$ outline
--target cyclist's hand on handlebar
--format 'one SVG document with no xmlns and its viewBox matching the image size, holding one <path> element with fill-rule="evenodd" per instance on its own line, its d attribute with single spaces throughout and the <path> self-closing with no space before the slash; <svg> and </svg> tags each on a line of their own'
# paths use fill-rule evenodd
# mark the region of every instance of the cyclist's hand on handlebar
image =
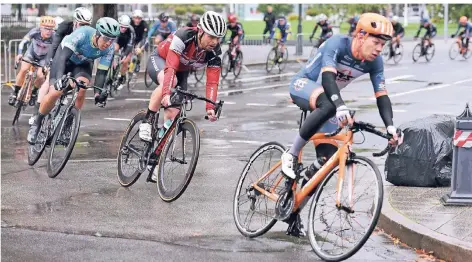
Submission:
<svg viewBox="0 0 472 262">
<path fill-rule="evenodd" d="M 17 55 L 16 59 L 16 63 L 19 63 L 21 59 L 23 56 L 24 55 L 21 54 Z"/>
<path fill-rule="evenodd" d="M 390 140 L 389 143 L 393 145 L 394 146 L 398 146 L 402 144 L 403 143 L 404 135 L 402 131 L 394 126 L 388 126 L 387 129 L 387 133 L 388 133 L 393 136 Z"/>
<path fill-rule="evenodd" d="M 140 55 L 142 51 L 141 48 L 137 47 L 136 46 L 135 51 L 136 55 Z"/>
<path fill-rule="evenodd" d="M 216 114 L 214 109 L 209 109 L 205 112 L 207 112 L 208 120 L 212 122 L 216 121 L 217 119 Z"/>
<path fill-rule="evenodd" d="M 352 126 L 354 121 L 353 120 L 351 116 L 350 111 L 348 107 L 344 105 L 341 106 L 336 109 L 336 117 L 338 122 L 338 126 L 343 127 L 349 124 L 351 126 Z"/>
<path fill-rule="evenodd" d="M 66 82 L 67 75 L 63 75 L 62 78 L 56 80 L 56 83 L 55 81 L 54 86 L 55 90 L 60 91 L 61 91 L 66 87 L 67 81 Z"/>
</svg>

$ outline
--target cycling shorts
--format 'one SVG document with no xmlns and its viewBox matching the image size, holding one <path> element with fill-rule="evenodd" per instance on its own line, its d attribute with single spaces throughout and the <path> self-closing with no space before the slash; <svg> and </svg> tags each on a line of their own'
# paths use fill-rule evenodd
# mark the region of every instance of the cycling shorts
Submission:
<svg viewBox="0 0 472 262">
<path fill-rule="evenodd" d="M 150 77 L 155 84 L 159 85 L 158 79 L 158 75 L 165 67 L 166 63 L 165 59 L 161 57 L 155 52 L 153 52 L 149 58 L 147 64 L 147 72 Z M 188 85 L 187 80 L 189 73 L 189 71 L 177 71 L 176 74 L 177 81 L 177 85 L 181 87 L 181 89 L 186 90 Z"/>
<path fill-rule="evenodd" d="M 81 64 L 76 65 L 70 61 L 69 60 L 66 64 L 66 69 L 65 67 L 64 75 L 65 75 L 70 72 L 72 77 L 76 78 L 81 77 L 83 77 L 90 81 L 91 81 L 92 77 L 93 64 L 90 62 L 88 62 Z M 56 72 L 57 63 L 53 60 L 50 70 L 51 74 L 50 75 L 49 84 L 52 85 L 57 81 L 55 80 L 62 78 L 62 75 L 58 76 L 53 73 Z"/>
</svg>

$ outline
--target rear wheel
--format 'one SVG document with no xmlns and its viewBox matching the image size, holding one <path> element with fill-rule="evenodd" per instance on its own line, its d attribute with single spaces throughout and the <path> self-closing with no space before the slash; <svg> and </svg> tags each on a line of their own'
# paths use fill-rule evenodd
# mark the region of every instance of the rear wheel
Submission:
<svg viewBox="0 0 472 262">
<path fill-rule="evenodd" d="M 455 60 L 458 55 L 460 52 L 460 47 L 459 42 L 458 44 L 457 42 L 452 44 L 450 49 L 449 52 L 449 56 L 451 60 Z"/>
<path fill-rule="evenodd" d="M 309 210 L 308 227 L 308 236 L 312 247 L 315 253 L 321 258 L 326 261 L 340 261 L 348 258 L 355 254 L 366 242 L 375 228 L 381 211 L 383 198 L 383 185 L 382 178 L 377 166 L 370 159 L 360 156 L 353 156 L 346 164 L 344 179 L 341 184 L 341 188 L 338 188 L 339 174 L 339 166 L 335 167 L 317 187 Z M 336 195 L 338 190 L 342 192 L 340 204 L 342 206 L 338 208 L 336 204 Z M 352 192 L 352 197 L 349 196 L 349 192 Z"/>
<path fill-rule="evenodd" d="M 146 147 L 146 143 L 139 138 L 139 126 L 145 118 L 146 111 L 142 110 L 135 115 L 129 124 L 121 140 L 117 161 L 117 174 L 119 183 L 124 187 L 128 187 L 134 184 L 138 179 L 142 173 L 142 162 L 147 160 L 144 156 Z"/>
<path fill-rule="evenodd" d="M 234 196 L 233 205 L 233 215 L 236 226 L 240 233 L 247 237 L 257 237 L 264 234 L 274 226 L 277 221 L 275 217 L 275 210 L 276 202 L 272 200 L 253 187 L 256 182 L 259 187 L 271 193 L 280 194 L 285 188 L 285 177 L 282 173 L 281 166 L 281 156 L 286 149 L 284 146 L 276 142 L 270 142 L 263 145 L 253 153 L 242 172 L 238 182 Z"/>
<path fill-rule="evenodd" d="M 36 143 L 33 145 L 29 144 L 28 147 L 28 163 L 31 167 L 32 166 L 39 160 L 46 146 L 48 138 L 49 138 L 49 130 L 51 123 L 51 116 L 49 115 L 45 117 L 44 118 L 42 122 L 41 127 L 41 128 L 38 135 Z"/>
<path fill-rule="evenodd" d="M 413 50 L 412 57 L 413 61 L 416 62 L 417 62 L 421 55 L 421 44 L 418 43 L 414 48 Z"/>
<path fill-rule="evenodd" d="M 195 170 L 199 155 L 200 143 L 200 138 L 198 129 L 195 123 L 189 119 L 185 119 L 176 126 L 173 131 L 167 139 L 166 144 L 159 159 L 157 182 L 158 193 L 162 200 L 169 202 L 175 201 L 184 193 L 192 178 Z"/>
<path fill-rule="evenodd" d="M 65 112 L 58 129 L 55 134 L 51 144 L 51 149 L 48 161 L 47 168 L 47 172 L 49 177 L 54 178 L 60 173 L 67 163 L 75 145 L 79 132 L 81 115 L 79 110 L 75 106 L 71 106 L 69 110 Z"/>
<path fill-rule="evenodd" d="M 469 59 L 472 55 L 472 44 L 469 43 L 468 49 L 466 53 L 465 52 L 463 56 L 466 60 Z"/>
</svg>

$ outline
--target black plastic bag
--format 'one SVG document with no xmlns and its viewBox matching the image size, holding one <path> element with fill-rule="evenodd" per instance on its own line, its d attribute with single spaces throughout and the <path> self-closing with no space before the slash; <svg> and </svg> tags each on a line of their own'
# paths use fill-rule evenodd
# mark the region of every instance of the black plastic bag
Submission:
<svg viewBox="0 0 472 262">
<path fill-rule="evenodd" d="M 400 126 L 404 133 L 404 143 L 398 147 L 397 151 L 393 150 L 388 155 L 385 166 L 386 180 L 395 185 L 400 186 L 431 187 L 446 186 L 450 186 L 452 171 L 453 137 L 454 131 L 455 117 L 450 115 L 433 115 L 428 117 L 411 121 Z"/>
</svg>

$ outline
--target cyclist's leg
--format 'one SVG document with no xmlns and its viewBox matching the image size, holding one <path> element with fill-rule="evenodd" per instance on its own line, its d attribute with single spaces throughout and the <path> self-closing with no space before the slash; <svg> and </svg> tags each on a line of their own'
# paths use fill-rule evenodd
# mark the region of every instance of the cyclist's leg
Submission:
<svg viewBox="0 0 472 262">
<path fill-rule="evenodd" d="M 72 76 L 74 76 L 77 80 L 82 81 L 88 86 L 91 81 L 92 77 L 93 64 L 90 62 L 82 64 L 78 65 L 75 65 L 71 72 L 72 72 Z M 78 93 L 78 94 L 75 106 L 80 110 L 82 108 L 85 101 L 86 89 L 81 88 Z"/>
<path fill-rule="evenodd" d="M 189 71 L 183 71 L 181 72 L 177 72 L 176 75 L 177 82 L 176 84 L 183 90 L 187 90 L 188 85 L 187 82 L 189 74 Z M 164 111 L 164 121 L 166 121 L 169 119 L 173 120 L 175 117 L 179 112 L 179 110 L 175 108 L 169 108 Z M 180 96 L 176 98 L 171 102 L 177 103 L 181 103 L 182 101 Z M 163 81 L 163 77 L 162 75 L 162 79 Z"/>
<path fill-rule="evenodd" d="M 14 105 L 19 92 L 23 86 L 26 75 L 31 65 L 25 62 L 21 61 L 19 71 L 16 77 L 15 86 L 14 84 L 14 89 L 11 94 L 9 98 L 8 102 L 10 105 Z M 24 59 L 30 61 L 34 61 L 34 59 L 31 53 L 32 51 L 28 49 L 25 54 L 23 58 Z"/>
<path fill-rule="evenodd" d="M 128 72 L 129 62 L 131 61 L 132 53 L 131 51 L 124 59 L 121 66 L 120 75 L 122 76 L 126 75 L 127 70 Z"/>
<path fill-rule="evenodd" d="M 33 88 L 33 93 L 37 95 L 38 89 L 38 88 L 42 86 L 42 85 L 45 81 L 45 76 L 44 76 L 42 68 L 38 68 L 35 81 L 33 84 L 34 90 Z M 46 63 L 45 57 L 42 58 L 44 59 L 38 59 L 41 66 L 42 67 L 44 67 Z"/>
</svg>

